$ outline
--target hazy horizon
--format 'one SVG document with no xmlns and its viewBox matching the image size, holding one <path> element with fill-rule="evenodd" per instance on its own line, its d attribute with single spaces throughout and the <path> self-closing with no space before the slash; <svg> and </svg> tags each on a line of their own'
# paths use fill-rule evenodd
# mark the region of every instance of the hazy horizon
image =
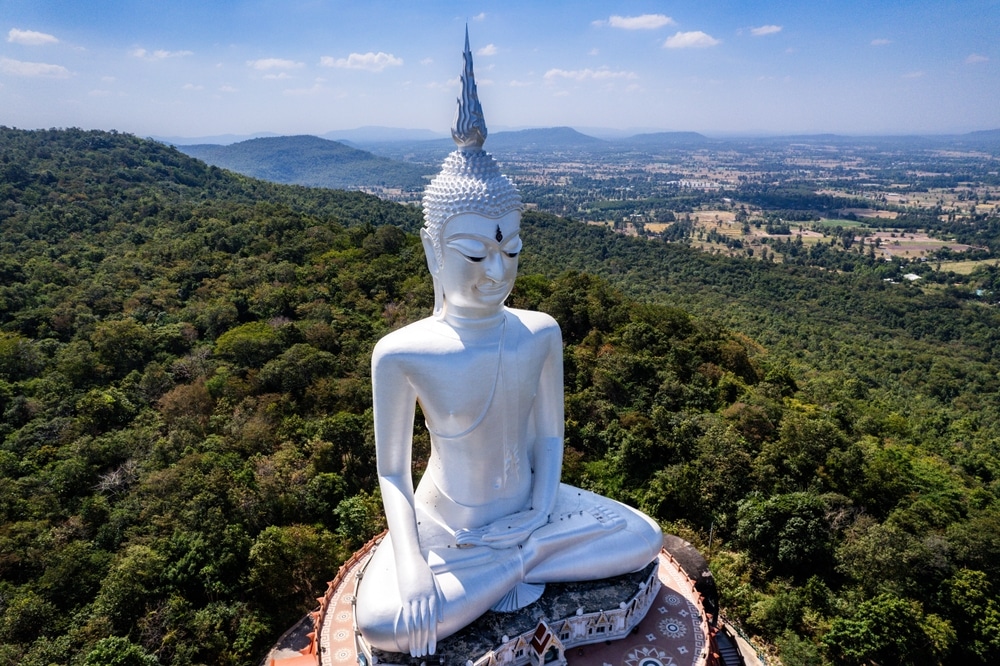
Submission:
<svg viewBox="0 0 1000 666">
<path fill-rule="evenodd" d="M 397 141 L 444 140 L 451 137 L 447 132 L 439 132 L 426 128 L 371 126 L 352 127 L 320 133 L 307 132 L 283 134 L 265 131 L 237 134 L 228 133 L 212 135 L 191 136 L 169 135 L 149 135 L 153 139 L 181 145 L 192 145 L 201 141 L 223 145 L 261 138 L 276 138 L 296 136 L 311 136 L 338 141 L 342 139 L 329 135 L 367 135 L 372 138 L 383 131 L 398 132 L 406 137 L 389 139 L 367 138 L 369 142 L 386 141 Z M 847 138 L 866 138 L 943 137 L 960 136 L 976 132 L 1000 132 L 999 127 L 963 132 L 895 133 L 834 133 L 826 132 L 804 133 L 780 133 L 760 131 L 730 132 L 695 132 L 709 139 L 719 140 L 753 138 L 777 138 L 803 136 L 820 136 L 829 135 Z M 628 128 L 624 129 L 584 127 L 569 127 L 591 137 L 609 140 L 632 137 L 644 134 L 671 133 L 683 134 L 693 132 L 689 130 L 668 130 L 653 128 Z M 490 135 L 506 132 L 519 132 L 529 130 L 553 129 L 554 127 L 531 126 L 527 127 L 501 127 L 490 129 Z M 435 136 L 419 137 L 415 135 L 429 133 Z"/>
<path fill-rule="evenodd" d="M 490 130 L 565 126 L 614 132 L 691 131 L 710 136 L 772 136 L 831 133 L 850 136 L 959 134 L 1000 128 L 1000 5 L 994 0 L 876 4 L 853 0 L 838 3 L 718 2 L 693 5 L 677 2 L 450 2 L 398 3 L 387 0 L 355 5 L 322 0 L 291 2 L 237 0 L 231 2 L 111 0 L 67 4 L 48 0 L 4 0 L 0 31 L 0 124 L 22 128 L 75 127 L 123 131 L 143 136 L 186 137 L 322 134 L 371 126 L 423 130 L 446 135 L 453 113 L 466 23 L 469 27 L 480 94 Z"/>
</svg>

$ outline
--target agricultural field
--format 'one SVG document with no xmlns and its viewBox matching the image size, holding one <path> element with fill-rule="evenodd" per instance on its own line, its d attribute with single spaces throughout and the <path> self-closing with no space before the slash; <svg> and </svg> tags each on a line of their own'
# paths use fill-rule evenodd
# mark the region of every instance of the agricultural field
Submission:
<svg viewBox="0 0 1000 666">
<path fill-rule="evenodd" d="M 932 237 L 924 232 L 913 232 L 881 226 L 875 227 L 857 220 L 826 218 L 811 222 L 789 224 L 790 234 L 769 233 L 759 219 L 751 219 L 746 225 L 736 221 L 734 212 L 722 210 L 705 210 L 690 214 L 693 224 L 692 245 L 704 250 L 735 256 L 747 256 L 781 261 L 780 253 L 769 252 L 762 254 L 759 249 L 765 247 L 771 239 L 800 241 L 806 248 L 823 243 L 845 250 L 843 242 L 844 233 L 848 230 L 854 231 L 850 246 L 856 251 L 860 248 L 873 251 L 875 256 L 888 260 L 894 258 L 919 259 L 945 247 L 958 254 L 972 249 L 970 245 Z M 663 233 L 671 224 L 645 224 L 648 233 Z M 974 266 L 977 261 L 967 261 L 958 263 Z M 733 240 L 738 240 L 742 247 L 732 247 Z M 748 254 L 747 249 L 759 248 L 754 252 Z"/>
<path fill-rule="evenodd" d="M 849 271 L 860 259 L 832 259 L 832 253 L 864 258 L 863 263 L 895 261 L 929 263 L 934 270 L 949 271 L 954 264 L 956 276 L 971 273 L 978 263 L 991 264 L 1000 245 L 1000 156 L 985 152 L 912 150 L 886 145 L 875 148 L 849 144 L 825 145 L 806 141 L 781 144 L 730 146 L 673 151 L 671 159 L 643 165 L 641 155 L 630 155 L 632 170 L 624 166 L 626 159 L 619 156 L 613 176 L 598 166 L 582 180 L 579 176 L 563 181 L 558 197 L 561 213 L 572 215 L 572 200 L 581 219 L 610 227 L 623 235 L 657 237 L 670 242 L 685 242 L 706 252 L 782 262 L 792 253 L 796 262 Z M 549 175 L 560 172 L 550 166 Z M 546 210 L 545 199 L 538 208 Z"/>
</svg>

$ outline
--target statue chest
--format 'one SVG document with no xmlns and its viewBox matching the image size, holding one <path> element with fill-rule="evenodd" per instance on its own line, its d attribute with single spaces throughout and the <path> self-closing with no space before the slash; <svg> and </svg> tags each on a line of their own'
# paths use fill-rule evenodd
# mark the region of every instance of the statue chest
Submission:
<svg viewBox="0 0 1000 666">
<path fill-rule="evenodd" d="M 432 442 L 432 453 L 427 470 L 440 490 L 457 503 L 468 506 L 509 498 L 522 498 L 531 487 L 530 449 L 534 439 L 529 427 L 543 360 L 521 345 L 507 348 L 499 355 L 495 346 L 468 347 L 438 356 L 435 363 L 445 375 L 432 382 L 427 375 L 413 377 Z"/>
<path fill-rule="evenodd" d="M 508 346 L 501 355 L 494 344 L 453 349 L 437 355 L 410 377 L 431 433 L 441 438 L 460 438 L 468 441 L 468 436 L 486 426 L 504 422 L 517 428 L 526 421 L 530 414 L 540 377 L 541 360 L 522 346 Z M 480 437 L 489 438 L 488 433 L 480 433 Z"/>
</svg>

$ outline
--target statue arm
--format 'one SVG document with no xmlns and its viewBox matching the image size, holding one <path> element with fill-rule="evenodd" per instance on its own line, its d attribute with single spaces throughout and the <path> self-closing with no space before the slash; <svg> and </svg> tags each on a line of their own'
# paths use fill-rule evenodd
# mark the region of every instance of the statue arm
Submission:
<svg viewBox="0 0 1000 666">
<path fill-rule="evenodd" d="M 547 522 L 555 504 L 560 484 L 565 424 L 562 349 L 562 340 L 558 327 L 554 325 L 554 331 L 550 331 L 548 342 L 548 351 L 540 378 L 539 389 L 535 399 L 534 420 L 536 434 L 533 455 L 533 466 L 534 480 L 532 498 L 532 508 L 541 512 L 544 516 L 543 524 Z"/>
<path fill-rule="evenodd" d="M 412 451 L 412 430 L 415 411 L 416 393 L 397 358 L 381 353 L 377 347 L 372 362 L 374 417 L 378 477 L 388 526 L 391 534 L 398 589 L 400 594 L 402 627 L 407 633 L 410 652 L 415 657 L 434 653 L 436 648 L 437 624 L 441 619 L 442 601 L 433 575 L 420 547 L 411 469 Z"/>
</svg>

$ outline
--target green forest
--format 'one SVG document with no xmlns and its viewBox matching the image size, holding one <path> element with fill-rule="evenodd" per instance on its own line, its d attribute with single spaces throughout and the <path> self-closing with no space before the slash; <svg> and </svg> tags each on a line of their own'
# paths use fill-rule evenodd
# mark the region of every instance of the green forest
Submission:
<svg viewBox="0 0 1000 666">
<path fill-rule="evenodd" d="M 341 143 L 307 135 L 285 137 L 271 137 L 252 139 L 229 145 L 217 145 L 207 144 L 178 146 L 182 152 L 211 164 L 246 175 L 272 182 L 330 188 L 355 189 L 362 187 L 400 188 L 412 192 L 421 192 L 434 169 L 376 156 Z"/>
<path fill-rule="evenodd" d="M 433 296 L 418 236 L 420 211 L 358 193 L 271 184 L 210 167 L 162 144 L 123 134 L 77 130 L 23 131 L 0 127 L 0 612 L 0 666 L 255 664 L 280 634 L 310 610 L 344 558 L 383 527 L 375 473 L 369 370 L 370 349 L 383 334 L 430 313 Z M 847 273 L 704 254 L 682 245 L 627 237 L 546 214 L 524 215 L 522 269 L 510 305 L 544 310 L 559 320 L 565 340 L 566 480 L 639 506 L 709 556 L 726 615 L 783 664 L 990 664 L 1000 656 L 1000 312 L 970 294 L 993 287 L 988 274 L 964 288 L 886 283 L 882 265 Z M 420 426 L 414 474 L 426 461 L 428 437 Z"/>
</svg>

